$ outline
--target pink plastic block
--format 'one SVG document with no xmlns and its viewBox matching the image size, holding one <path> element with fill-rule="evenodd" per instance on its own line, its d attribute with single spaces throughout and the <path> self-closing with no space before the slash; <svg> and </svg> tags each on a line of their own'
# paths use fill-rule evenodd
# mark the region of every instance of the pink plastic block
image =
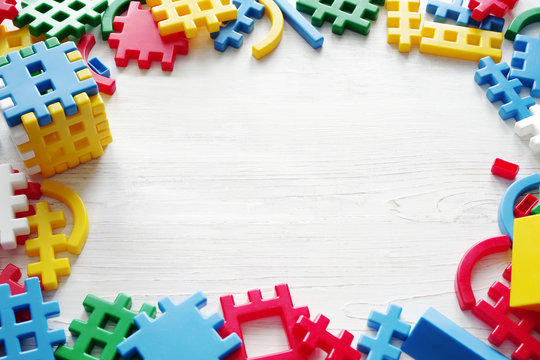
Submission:
<svg viewBox="0 0 540 360">
<path fill-rule="evenodd" d="M 110 95 L 114 94 L 116 87 L 115 79 L 111 79 L 96 73 L 90 66 L 88 68 L 92 74 L 98 86 L 100 92 Z M 94 35 L 87 33 L 78 41 L 77 47 L 83 58 L 88 65 L 88 59 L 90 52 L 96 43 Z"/>
<path fill-rule="evenodd" d="M 534 196 L 532 194 L 528 194 L 515 206 L 514 211 L 514 215 L 516 218 L 528 216 L 531 212 L 534 207 L 538 204 L 538 199 Z"/>
<path fill-rule="evenodd" d="M 492 166 L 491 170 L 492 174 L 503 177 L 510 180 L 514 180 L 517 175 L 519 171 L 519 165 L 500 159 L 501 158 L 496 158 Z"/>
<path fill-rule="evenodd" d="M 470 0 L 468 7 L 472 10 L 472 18 L 477 21 L 482 21 L 489 15 L 493 15 L 497 17 L 502 18 L 508 11 L 514 7 L 518 0 Z"/>
</svg>

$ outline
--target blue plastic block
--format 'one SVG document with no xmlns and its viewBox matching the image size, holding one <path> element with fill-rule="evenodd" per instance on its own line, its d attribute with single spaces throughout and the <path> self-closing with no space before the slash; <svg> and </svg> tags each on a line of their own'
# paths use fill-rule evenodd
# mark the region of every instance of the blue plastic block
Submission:
<svg viewBox="0 0 540 360">
<path fill-rule="evenodd" d="M 57 316 L 60 312 L 59 306 L 57 301 L 44 303 L 42 296 L 40 283 L 38 279 L 34 277 L 25 280 L 26 293 L 12 296 L 9 285 L 5 284 L 0 285 L 0 317 L 1 321 L 0 334 L 0 342 L 3 346 L 5 354 L 1 359 L 18 360 L 34 359 L 45 360 L 55 360 L 53 349 L 54 346 L 65 342 L 66 338 L 64 330 L 60 329 L 54 330 L 49 330 L 47 321 L 48 317 Z M 30 320 L 16 323 L 16 312 L 27 310 L 30 312 Z M 35 348 L 25 351 L 21 351 L 21 341 L 28 339 L 30 345 L 34 339 Z"/>
<path fill-rule="evenodd" d="M 134 322 L 139 329 L 116 347 L 122 357 L 129 358 L 137 353 L 145 360 L 161 360 L 165 359 L 186 360 L 216 360 L 225 358 L 239 348 L 242 342 L 235 333 L 223 339 L 217 332 L 223 325 L 225 319 L 217 313 L 207 318 L 203 317 L 199 309 L 206 305 L 206 298 L 202 293 L 198 292 L 179 304 L 174 304 L 170 297 L 165 297 L 158 302 L 159 307 L 163 314 L 155 320 L 151 320 L 144 312 L 134 317 Z"/>
<path fill-rule="evenodd" d="M 531 88 L 531 95 L 534 97 L 540 97 L 540 38 L 517 34 L 514 43 L 514 50 L 511 66 L 515 68 L 510 70 L 509 79 L 519 79 L 525 87 Z"/>
<path fill-rule="evenodd" d="M 212 33 L 211 36 L 214 40 L 214 45 L 215 49 L 222 52 L 226 50 L 228 46 L 232 46 L 235 48 L 241 47 L 243 43 L 243 35 L 239 32 L 249 33 L 253 32 L 254 20 L 249 17 L 260 19 L 264 13 L 264 6 L 256 0 L 233 0 L 234 5 L 238 8 L 237 16 L 236 20 L 227 22 L 217 33 Z"/>
<path fill-rule="evenodd" d="M 105 77 L 110 78 L 111 72 L 110 74 L 110 69 L 103 63 L 102 63 L 100 59 L 96 57 L 92 58 L 88 62 L 89 67 L 97 74 Z"/>
<path fill-rule="evenodd" d="M 71 62 L 66 54 L 78 49 L 73 42 L 61 44 L 53 37 L 44 42 L 39 42 L 30 47 L 9 54 L 5 57 L 0 57 L 0 77 L 5 86 L 0 88 L 0 100 L 10 98 L 15 105 L 4 110 L 3 114 L 10 128 L 21 123 L 21 116 L 30 112 L 34 112 L 41 126 L 49 124 L 52 120 L 47 106 L 56 102 L 61 102 L 66 114 L 72 115 L 78 112 L 77 106 L 74 99 L 75 95 L 85 92 L 90 96 L 98 94 L 97 84 L 93 78 L 80 81 L 76 73 L 80 70 L 88 68 L 86 64 L 82 59 Z"/>
<path fill-rule="evenodd" d="M 300 13 L 288 0 L 275 0 L 275 3 L 278 5 L 282 12 L 286 21 L 308 42 L 310 46 L 316 49 L 322 46 L 324 41 L 324 38 L 320 32 L 302 15 Z"/>
<path fill-rule="evenodd" d="M 401 350 L 390 344 L 391 339 L 395 337 L 401 340 L 406 340 L 412 327 L 399 319 L 403 308 L 390 303 L 386 314 L 374 311 L 371 312 L 368 319 L 368 326 L 373 329 L 378 330 L 376 338 L 372 338 L 364 335 L 360 337 L 357 347 L 359 351 L 368 355 L 366 360 L 398 360 L 401 355 Z"/>
<path fill-rule="evenodd" d="M 482 22 L 478 24 L 478 22 L 471 17 L 470 23 L 469 26 L 472 26 L 477 27 L 482 30 L 485 30 L 498 32 L 502 32 L 505 24 L 505 20 L 502 18 L 497 17 L 492 15 L 488 15 Z M 472 10 L 471 13 L 472 15 Z"/>
<path fill-rule="evenodd" d="M 434 21 L 437 22 L 443 23 L 450 19 L 455 20 L 457 25 L 461 26 L 474 27 L 484 30 L 502 32 L 505 23 L 504 19 L 489 15 L 480 23 L 472 18 L 472 11 L 466 7 L 462 6 L 464 0 L 452 0 L 452 2 L 441 0 L 428 0 L 426 12 L 434 15 Z"/>
<path fill-rule="evenodd" d="M 416 360 L 492 360 L 507 360 L 509 359 L 498 352 L 457 325 L 433 308 L 429 308 L 420 319 L 405 342 L 403 343 L 402 350 Z"/>
<path fill-rule="evenodd" d="M 519 95 L 523 86 L 520 80 L 516 79 L 508 80 L 507 78 L 510 68 L 507 63 L 503 63 L 495 64 L 491 57 L 485 57 L 479 61 L 479 69 L 475 74 L 475 81 L 480 85 L 488 83 L 492 86 L 487 89 L 487 96 L 490 102 L 502 101 L 503 103 L 499 111 L 499 114 L 503 120 L 513 117 L 517 120 L 521 120 L 532 115 L 528 107 L 535 105 L 535 101 L 532 97 L 528 96 L 521 98 Z"/>
</svg>

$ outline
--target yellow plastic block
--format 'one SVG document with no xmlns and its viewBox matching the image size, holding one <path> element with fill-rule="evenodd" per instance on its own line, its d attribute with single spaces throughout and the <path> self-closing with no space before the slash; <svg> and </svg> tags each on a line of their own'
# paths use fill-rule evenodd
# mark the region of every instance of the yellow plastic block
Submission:
<svg viewBox="0 0 540 360">
<path fill-rule="evenodd" d="M 535 215 L 515 219 L 514 224 L 514 230 L 512 254 L 511 288 L 510 297 L 510 306 L 531 310 L 540 311 L 540 215 Z"/>
<path fill-rule="evenodd" d="M 161 35 L 164 36 L 177 33 L 184 32 L 187 38 L 192 38 L 196 36 L 198 27 L 202 27 L 206 26 L 210 33 L 219 31 L 222 22 L 233 20 L 237 18 L 237 7 L 229 0 L 147 0 L 147 5 L 151 7 L 154 20 L 158 23 L 158 27 Z"/>
<path fill-rule="evenodd" d="M 422 36 L 421 33 L 421 24 L 422 18 L 419 12 L 420 0 L 387 0 L 387 23 L 388 31 L 387 42 L 390 44 L 397 44 L 399 52 L 409 52 L 412 45 L 419 45 Z"/>
<path fill-rule="evenodd" d="M 37 232 L 37 237 L 26 241 L 25 246 L 27 254 L 31 257 L 39 256 L 39 262 L 28 264 L 27 269 L 28 277 L 37 276 L 41 279 L 43 288 L 48 291 L 58 289 L 58 276 L 65 276 L 70 274 L 70 268 L 69 259 L 65 258 L 56 258 L 56 253 L 67 250 L 67 240 L 65 234 L 53 234 L 53 229 L 61 228 L 65 227 L 65 219 L 62 211 L 57 211 L 51 212 L 48 202 L 40 202 L 35 205 L 36 214 L 28 217 L 31 232 Z"/>
<path fill-rule="evenodd" d="M 279 44 L 281 40 L 284 24 L 284 17 L 278 5 L 272 0 L 259 0 L 259 2 L 265 6 L 265 14 L 270 18 L 272 25 L 270 30 L 266 36 L 252 47 L 252 54 L 255 58 L 259 59 L 271 53 Z"/>
<path fill-rule="evenodd" d="M 25 47 L 31 46 L 34 43 L 40 41 L 45 40 L 45 36 L 41 36 L 37 38 L 32 36 L 29 31 L 28 27 L 24 27 L 20 29 L 9 31 L 6 30 L 5 26 L 0 25 L 0 55 L 5 55 L 11 52 L 20 50 Z"/>
<path fill-rule="evenodd" d="M 74 96 L 79 112 L 67 117 L 60 103 L 54 103 L 48 107 L 52 117 L 52 124 L 40 127 L 34 113 L 29 113 L 22 116 L 22 122 L 29 141 L 17 146 L 27 168 L 39 167 L 43 176 L 48 177 L 74 167 L 102 155 L 104 149 L 112 140 L 103 100 L 99 94 L 89 98 L 85 92 Z"/>
<path fill-rule="evenodd" d="M 419 48 L 420 52 L 435 55 L 467 60 L 478 61 L 484 57 L 489 56 L 496 62 L 500 62 L 502 55 L 502 50 L 500 49 L 503 39 L 503 33 L 458 26 L 441 23 L 429 22 L 424 22 L 422 30 L 422 37 Z"/>
</svg>

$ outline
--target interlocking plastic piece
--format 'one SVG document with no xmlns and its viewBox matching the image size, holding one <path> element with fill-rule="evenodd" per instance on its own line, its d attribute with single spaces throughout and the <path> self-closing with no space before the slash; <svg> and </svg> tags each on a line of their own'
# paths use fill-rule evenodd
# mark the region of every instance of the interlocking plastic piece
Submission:
<svg viewBox="0 0 540 360">
<path fill-rule="evenodd" d="M 430 54 L 466 60 L 477 61 L 487 56 L 498 62 L 500 61 L 502 54 L 501 46 L 503 38 L 502 33 L 452 25 L 432 22 L 424 22 L 423 27 L 421 32 L 422 36 L 419 47 L 420 52 Z"/>
<path fill-rule="evenodd" d="M 448 19 L 455 20 L 457 25 L 461 26 L 476 27 L 485 30 L 502 32 L 505 23 L 504 19 L 489 15 L 481 22 L 472 19 L 472 12 L 469 8 L 463 7 L 463 0 L 453 0 L 450 2 L 443 0 L 428 0 L 426 12 L 434 15 L 434 22 L 444 23 Z"/>
<path fill-rule="evenodd" d="M 111 74 L 110 70 L 99 58 L 95 57 L 87 61 L 87 63 L 92 73 L 94 74 L 94 73 L 107 78 L 110 78 Z M 99 83 L 98 86 L 99 88 Z"/>
<path fill-rule="evenodd" d="M 0 164 L 0 246 L 5 250 L 17 248 L 16 236 L 27 235 L 29 232 L 29 225 L 26 218 L 16 218 L 16 212 L 28 211 L 28 198 L 24 195 L 15 195 L 15 190 L 23 189 L 27 187 L 27 180 L 23 173 L 14 173 L 9 164 Z"/>
<path fill-rule="evenodd" d="M 360 360 L 361 354 L 350 346 L 355 336 L 346 330 L 341 331 L 337 337 L 326 330 L 329 324 L 329 319 L 322 315 L 317 315 L 314 322 L 302 315 L 294 326 L 294 333 L 301 338 L 300 351 L 308 358 L 311 353 L 316 349 L 320 349 L 328 354 L 325 360 Z"/>
<path fill-rule="evenodd" d="M 95 72 L 91 65 L 89 67 L 90 71 L 99 88 L 99 91 L 110 95 L 114 94 L 116 88 L 116 84 L 114 79 L 110 79 L 110 70 L 109 72 L 109 76 L 105 76 L 101 74 Z M 78 49 L 82 56 L 84 61 L 90 65 L 90 60 L 88 60 L 89 54 L 96 42 L 95 38 L 93 34 L 85 34 L 79 41 L 77 45 Z"/>
<path fill-rule="evenodd" d="M 532 209 L 530 214 L 532 215 L 536 215 L 540 214 L 540 205 L 537 205 Z"/>
<path fill-rule="evenodd" d="M 236 305 L 232 295 L 224 296 L 220 298 L 221 305 L 225 321 L 224 327 L 220 333 L 223 335 L 237 334 L 243 341 L 243 336 L 241 324 L 247 322 L 277 316 L 281 318 L 290 349 L 280 353 L 256 358 L 259 360 L 283 359 L 292 360 L 306 360 L 300 348 L 302 340 L 294 334 L 294 327 L 301 315 L 309 318 L 309 309 L 305 307 L 294 308 L 288 286 L 287 284 L 275 285 L 276 298 L 268 299 L 263 300 L 262 295 L 260 290 L 249 290 L 248 295 L 249 303 L 242 305 Z M 230 356 L 229 360 L 248 360 L 245 344 L 242 344 L 241 348 L 236 352 Z"/>
<path fill-rule="evenodd" d="M 117 16 L 114 21 L 114 28 L 116 32 L 109 35 L 108 43 L 111 48 L 116 48 L 115 62 L 117 66 L 124 67 L 128 65 L 129 59 L 138 59 L 138 66 L 142 69 L 148 69 L 153 61 L 160 61 L 162 70 L 167 71 L 173 71 L 176 56 L 180 54 L 184 55 L 188 53 L 188 41 L 183 34 L 175 34 L 165 37 L 161 36 L 149 10 L 142 10 L 139 2 L 131 2 L 128 9 L 126 16 Z"/>
<path fill-rule="evenodd" d="M 405 53 L 410 51 L 412 45 L 419 45 L 421 38 L 421 23 L 422 17 L 419 11 L 420 4 L 420 0 L 387 0 L 387 24 L 388 28 L 387 33 L 387 42 L 390 44 L 397 44 L 399 52 Z"/>
<path fill-rule="evenodd" d="M 21 294 L 26 292 L 25 286 L 19 283 L 22 275 L 21 270 L 16 266 L 12 264 L 8 264 L 0 273 L 0 284 L 8 284 L 10 288 L 11 296 Z M 28 310 L 16 312 L 16 321 L 21 322 L 30 320 L 30 314 Z"/>
<path fill-rule="evenodd" d="M 216 32 L 220 30 L 220 23 L 236 19 L 237 15 L 237 8 L 228 0 L 147 0 L 147 4 L 151 7 L 154 20 L 158 23 L 159 33 L 163 36 L 184 32 L 188 39 L 196 36 L 199 27 L 206 26 L 210 33 Z"/>
<path fill-rule="evenodd" d="M 109 4 L 108 8 L 104 12 L 102 16 L 101 23 L 101 32 L 103 40 L 108 40 L 109 35 L 114 31 L 113 26 L 113 22 L 114 18 L 127 10 L 129 5 L 132 0 L 113 0 L 113 2 Z M 146 4 L 146 0 L 139 0 L 142 4 Z"/>
<path fill-rule="evenodd" d="M 18 13 L 16 6 L 17 3 L 16 0 L 0 0 L 0 23 L 7 19 L 13 20 L 16 17 Z"/>
<path fill-rule="evenodd" d="M 502 101 L 503 103 L 498 113 L 504 121 L 512 117 L 519 121 L 532 115 L 529 108 L 535 104 L 534 100 L 531 96 L 520 97 L 520 93 L 522 88 L 522 83 L 517 79 L 508 80 L 507 78 L 510 68 L 506 62 L 495 64 L 492 58 L 486 57 L 479 61 L 479 70 L 476 71 L 474 78 L 478 85 L 482 85 L 487 83 L 491 85 L 488 89 L 486 95 L 490 102 Z"/>
<path fill-rule="evenodd" d="M 29 208 L 28 211 L 18 212 L 15 215 L 16 218 L 26 218 L 35 214 L 35 210 L 33 206 L 29 204 Z M 19 245 L 24 245 L 28 238 L 28 234 L 24 235 L 20 235 L 16 237 L 16 243 Z"/>
<path fill-rule="evenodd" d="M 536 104 L 529 109 L 531 114 L 533 115 L 515 123 L 514 127 L 514 131 L 518 136 L 523 137 L 530 137 L 529 143 L 529 147 L 535 152 L 540 151 L 540 105 Z"/>
<path fill-rule="evenodd" d="M 40 199 L 42 195 L 41 188 L 41 184 L 27 181 L 27 185 L 25 188 L 21 189 L 15 191 L 15 195 L 26 195 L 28 199 L 34 200 L 38 200 Z M 13 173 L 19 173 L 19 171 L 15 169 L 14 168 Z"/>
<path fill-rule="evenodd" d="M 522 35 L 517 35 L 514 44 L 514 51 L 511 63 L 512 68 L 509 74 L 509 79 L 519 79 L 524 86 L 530 88 L 531 96 L 539 98 L 540 96 L 540 38 Z"/>
<path fill-rule="evenodd" d="M 9 284 L 0 285 L 0 312 L 2 315 L 2 327 L 0 331 L 0 343 L 2 343 L 5 355 L 4 359 L 27 359 L 54 360 L 53 347 L 58 344 L 64 343 L 66 339 L 64 330 L 60 329 L 54 330 L 49 330 L 47 322 L 48 318 L 59 314 L 60 310 L 57 302 L 43 302 L 39 280 L 36 278 L 30 278 L 25 280 L 26 293 L 11 296 Z M 31 320 L 17 323 L 15 314 L 24 309 L 28 309 L 31 315 Z M 23 352 L 21 350 L 21 342 L 27 339 L 34 339 L 36 348 Z"/>
<path fill-rule="evenodd" d="M 107 0 L 85 0 L 84 2 L 79 0 L 22 0 L 22 9 L 14 21 L 15 25 L 21 28 L 28 25 L 31 33 L 35 36 L 39 36 L 45 33 L 48 38 L 55 37 L 59 40 L 63 40 L 69 36 L 79 38 L 86 33 L 86 25 L 94 27 L 100 24 L 101 18 L 101 14 L 108 6 Z"/>
<path fill-rule="evenodd" d="M 22 116 L 33 111 L 41 126 L 51 123 L 52 119 L 47 106 L 57 102 L 61 103 L 67 115 L 77 114 L 77 105 L 73 96 L 84 92 L 91 96 L 98 93 L 97 85 L 91 76 L 87 76 L 88 68 L 73 42 L 61 44 L 55 39 L 50 39 L 44 42 L 38 42 L 31 47 L 23 49 L 19 52 L 13 52 L 4 57 L 0 57 L 0 81 L 0 101 L 0 107 L 7 122 L 10 127 L 20 124 Z M 2 105 L 2 100 L 10 98 L 12 104 Z"/>
<path fill-rule="evenodd" d="M 433 308 L 429 308 L 419 320 L 407 339 L 403 344 L 402 350 L 416 360 L 454 360 L 458 359 L 477 360 L 509 360 L 504 356 L 469 333 Z"/>
<path fill-rule="evenodd" d="M 528 216 L 531 212 L 534 207 L 538 204 L 538 200 L 535 196 L 531 194 L 527 194 L 515 207 L 514 210 L 514 214 L 515 218 L 518 218 Z"/>
<path fill-rule="evenodd" d="M 152 321 L 146 313 L 139 313 L 133 320 L 139 329 L 116 347 L 121 356 L 128 357 L 138 354 L 145 360 L 179 359 L 192 360 L 216 360 L 225 358 L 239 348 L 241 342 L 237 335 L 233 334 L 222 339 L 217 332 L 223 325 L 223 317 L 216 313 L 207 318 L 203 317 L 199 310 L 206 305 L 206 298 L 202 293 L 198 292 L 179 304 L 174 304 L 170 297 L 163 298 L 158 302 L 159 308 L 164 314 Z"/>
<path fill-rule="evenodd" d="M 284 19 L 283 14 L 276 3 L 272 0 L 258 0 L 265 8 L 265 14 L 270 20 L 272 25 L 270 30 L 264 38 L 252 46 L 252 54 L 256 59 L 260 59 L 275 50 L 281 41 L 284 24 Z"/>
<path fill-rule="evenodd" d="M 509 40 L 514 40 L 517 34 L 525 27 L 531 24 L 535 23 L 540 22 L 540 7 L 527 10 L 521 13 L 513 19 L 507 30 L 505 34 L 505 38 Z"/>
<path fill-rule="evenodd" d="M 506 13 L 514 7 L 518 0 L 470 0 L 468 6 L 472 11 L 472 18 L 477 21 L 482 21 L 490 14 L 500 18 L 504 17 Z"/>
<path fill-rule="evenodd" d="M 390 343 L 392 338 L 396 338 L 404 341 L 408 336 L 412 327 L 400 320 L 402 309 L 399 305 L 390 304 L 386 314 L 375 311 L 371 311 L 368 320 L 368 326 L 373 329 L 378 330 L 376 338 L 369 337 L 364 335 L 361 336 L 358 342 L 358 350 L 364 353 L 368 354 L 367 360 L 398 360 L 401 355 L 401 350 Z"/>
<path fill-rule="evenodd" d="M 519 171 L 519 165 L 509 162 L 499 158 L 496 158 L 491 168 L 491 174 L 499 176 L 510 180 L 514 180 L 517 175 Z"/>
<path fill-rule="evenodd" d="M 455 290 L 458 302 L 460 307 L 463 311 L 472 309 L 476 302 L 471 283 L 473 267 L 478 261 L 487 256 L 496 253 L 508 251 L 511 247 L 512 243 L 509 237 L 505 235 L 484 240 L 476 244 L 468 250 L 460 261 L 456 275 L 455 282 Z"/>
<path fill-rule="evenodd" d="M 19 29 L 8 31 L 4 25 L 0 25 L 0 55 L 6 55 L 14 51 L 18 51 L 26 47 L 30 46 L 34 43 L 44 40 L 44 37 L 37 38 L 32 36 L 31 35 L 27 27 Z"/>
<path fill-rule="evenodd" d="M 65 345 L 60 346 L 55 352 L 55 357 L 60 360 L 99 359 L 91 355 L 93 347 L 97 344 L 103 348 L 98 358 L 101 360 L 114 360 L 119 358 L 117 351 L 117 345 L 121 343 L 132 331 L 135 326 L 133 318 L 138 314 L 130 310 L 132 305 L 131 297 L 124 294 L 119 294 L 113 303 L 108 302 L 93 295 L 87 295 L 83 303 L 86 311 L 90 314 L 87 322 L 79 320 L 73 320 L 69 327 L 70 332 L 77 337 L 73 347 L 69 347 Z M 147 314 L 151 317 L 155 317 L 156 307 L 144 303 L 139 312 L 143 312 Z M 109 329 L 106 325 L 114 323 L 114 329 Z"/>
<path fill-rule="evenodd" d="M 342 34 L 346 28 L 364 35 L 369 33 L 371 21 L 376 21 L 379 10 L 378 5 L 383 6 L 386 0 L 335 0 L 322 2 L 318 0 L 297 0 L 296 5 L 297 10 L 311 15 L 311 21 L 314 26 L 322 26 L 325 21 L 332 22 L 332 32 L 338 34 Z"/>
<path fill-rule="evenodd" d="M 523 193 L 537 188 L 540 184 L 540 174 L 533 174 L 516 181 L 509 186 L 505 192 L 499 204 L 498 215 L 498 219 L 499 227 L 502 233 L 507 235 L 512 240 L 514 232 L 514 219 L 513 210 L 516 199 Z"/>
<path fill-rule="evenodd" d="M 286 0 L 274 0 L 279 7 L 282 12 L 285 19 L 304 39 L 311 47 L 315 49 L 319 48 L 323 45 L 324 39 L 322 35 L 313 25 L 309 23 L 304 16 L 300 14 L 290 2 Z"/>
</svg>

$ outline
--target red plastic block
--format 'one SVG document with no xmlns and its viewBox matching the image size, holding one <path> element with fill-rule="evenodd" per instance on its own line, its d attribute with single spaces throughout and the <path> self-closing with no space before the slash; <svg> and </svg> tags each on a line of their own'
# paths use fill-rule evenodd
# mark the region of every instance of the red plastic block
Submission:
<svg viewBox="0 0 540 360">
<path fill-rule="evenodd" d="M 472 10 L 472 18 L 477 21 L 482 21 L 489 15 L 493 15 L 497 17 L 502 18 L 508 11 L 514 7 L 518 0 L 470 0 L 468 7 Z"/>
<path fill-rule="evenodd" d="M 492 166 L 491 170 L 492 174 L 503 177 L 510 180 L 514 180 L 517 175 L 519 171 L 519 165 L 500 159 L 501 158 L 496 158 Z"/>
<path fill-rule="evenodd" d="M 536 197 L 531 194 L 528 194 L 515 206 L 514 211 L 514 215 L 516 218 L 528 216 L 531 212 L 533 208 L 537 205 L 539 201 Z"/>
<path fill-rule="evenodd" d="M 248 358 L 240 324 L 247 322 L 276 316 L 280 317 L 283 323 L 283 327 L 288 340 L 290 349 L 284 352 L 258 357 L 257 360 L 305 360 L 305 357 L 300 350 L 301 341 L 298 337 L 294 335 L 294 327 L 300 316 L 304 316 L 309 317 L 309 309 L 306 307 L 294 308 L 288 286 L 285 284 L 275 286 L 276 298 L 263 300 L 262 295 L 260 290 L 252 290 L 248 292 L 249 303 L 242 305 L 235 305 L 234 299 L 232 295 L 221 297 L 220 300 L 225 321 L 224 325 L 220 332 L 221 336 L 227 336 L 235 332 L 242 340 L 242 344 L 240 349 L 228 357 L 227 360 L 247 360 Z"/>
<path fill-rule="evenodd" d="M 322 350 L 328 354 L 325 360 L 359 360 L 362 354 L 350 346 L 354 339 L 354 335 L 344 329 L 337 337 L 327 331 L 329 323 L 329 319 L 322 315 L 318 315 L 315 319 L 315 323 L 305 316 L 301 316 L 295 325 L 294 330 L 295 334 L 302 339 L 299 349 L 307 358 L 317 348 Z"/>
<path fill-rule="evenodd" d="M 117 49 L 115 59 L 117 66 L 126 67 L 128 63 L 129 59 L 138 59 L 139 68 L 144 69 L 149 69 L 152 61 L 160 61 L 163 71 L 173 71 L 176 56 L 181 54 L 184 55 L 188 53 L 188 41 L 183 33 L 174 34 L 166 37 L 161 36 L 157 25 L 154 21 L 150 10 L 142 10 L 140 2 L 131 2 L 125 16 L 116 16 L 113 22 L 114 33 L 110 34 L 108 39 L 109 47 Z"/>
<path fill-rule="evenodd" d="M 28 199 L 34 200 L 38 200 L 42 197 L 41 188 L 41 184 L 31 182 L 27 182 L 27 189 L 15 190 L 15 195 L 26 195 Z M 35 210 L 33 206 L 29 205 L 28 211 L 16 213 L 16 218 L 20 218 L 35 215 Z M 15 237 L 17 244 L 24 245 L 27 239 L 28 239 L 28 235 L 23 235 Z M 19 173 L 19 171 L 14 169 L 13 172 L 15 173 Z"/>
<path fill-rule="evenodd" d="M 0 0 L 0 23 L 7 19 L 13 20 L 17 15 L 18 14 L 18 10 L 16 8 L 16 0 Z"/>
<path fill-rule="evenodd" d="M 90 66 L 88 68 L 92 74 L 98 86 L 100 92 L 110 95 L 114 94 L 116 87 L 115 79 L 111 79 L 96 73 Z M 83 58 L 88 65 L 88 59 L 90 52 L 96 43 L 95 38 L 93 34 L 87 33 L 78 41 L 77 47 Z"/>
<path fill-rule="evenodd" d="M 19 281 L 22 275 L 20 269 L 16 266 L 12 264 L 8 264 L 0 274 L 0 284 L 8 284 L 10 288 L 11 295 L 16 295 L 21 294 L 26 292 L 25 286 L 20 284 Z M 30 320 L 30 313 L 27 309 L 16 313 L 16 318 L 18 322 Z"/>
</svg>

